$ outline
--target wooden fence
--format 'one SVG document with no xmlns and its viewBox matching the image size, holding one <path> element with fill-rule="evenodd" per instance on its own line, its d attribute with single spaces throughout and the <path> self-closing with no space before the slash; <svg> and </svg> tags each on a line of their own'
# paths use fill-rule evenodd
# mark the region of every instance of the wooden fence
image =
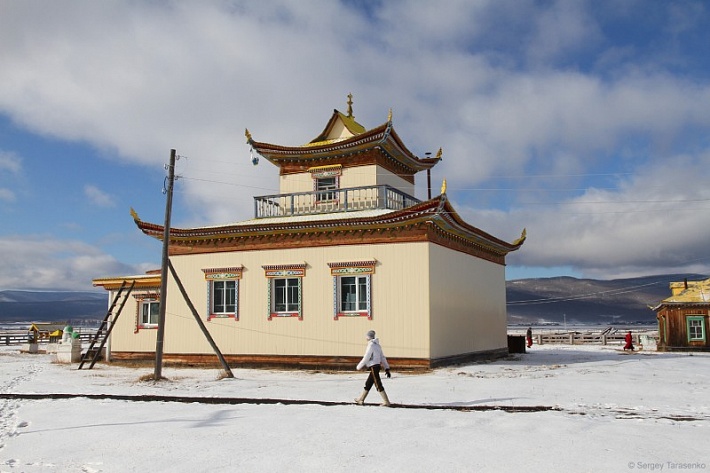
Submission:
<svg viewBox="0 0 710 473">
<path fill-rule="evenodd" d="M 28 332 L 24 330 L 9 330 L 7 331 L 0 331 L 0 345 L 21 345 L 29 342 Z M 79 334 L 79 338 L 84 342 L 89 342 L 94 336 L 97 330 L 93 329 L 94 330 L 82 330 Z M 38 342 L 40 345 L 49 343 L 49 338 L 41 338 Z"/>
<path fill-rule="evenodd" d="M 626 332 L 618 331 L 611 333 L 607 331 L 588 332 L 574 331 L 563 332 L 557 331 L 547 331 L 543 332 L 533 333 L 533 342 L 538 345 L 549 344 L 567 344 L 571 345 L 580 344 L 619 345 L 625 345 L 625 340 Z M 636 345 L 655 345 L 658 340 L 658 335 L 657 331 L 652 330 L 632 331 L 633 343 Z M 510 330 L 509 335 L 524 335 L 524 331 L 512 333 Z"/>
</svg>

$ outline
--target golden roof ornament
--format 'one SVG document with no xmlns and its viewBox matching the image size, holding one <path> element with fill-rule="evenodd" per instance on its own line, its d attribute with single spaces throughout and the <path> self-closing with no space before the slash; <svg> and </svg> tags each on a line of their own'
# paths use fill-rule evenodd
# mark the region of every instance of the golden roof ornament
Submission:
<svg viewBox="0 0 710 473">
<path fill-rule="evenodd" d="M 248 129 L 245 128 L 245 137 L 247 138 L 247 142 L 248 144 L 251 140 L 252 142 L 252 136 Z"/>
<path fill-rule="evenodd" d="M 520 238 L 516 239 L 512 244 L 516 246 L 522 244 L 526 239 L 526 229 L 525 227 L 522 231 Z"/>
<path fill-rule="evenodd" d="M 445 194 L 447 189 L 447 183 L 446 179 L 444 179 L 442 184 L 441 191 L 441 195 Z"/>
<path fill-rule="evenodd" d="M 139 222 L 141 221 L 136 211 L 131 207 L 130 209 L 130 213 L 135 222 Z"/>
<path fill-rule="evenodd" d="M 351 92 L 347 95 L 348 99 L 347 103 L 348 107 L 347 112 L 347 117 L 355 119 L 354 118 L 352 106 L 353 102 L 352 100 L 353 96 Z"/>
<path fill-rule="evenodd" d="M 390 108 L 389 111 L 388 115 L 387 122 L 392 122 L 393 115 L 392 108 Z"/>
<path fill-rule="evenodd" d="M 436 155 L 436 158 L 437 160 L 441 160 L 442 158 L 442 148 L 440 147 Z"/>
</svg>

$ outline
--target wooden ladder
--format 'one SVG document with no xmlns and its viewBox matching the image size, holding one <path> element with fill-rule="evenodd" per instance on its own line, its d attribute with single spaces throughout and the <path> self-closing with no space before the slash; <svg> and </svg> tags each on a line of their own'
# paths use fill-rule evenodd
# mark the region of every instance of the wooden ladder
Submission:
<svg viewBox="0 0 710 473">
<path fill-rule="evenodd" d="M 86 352 L 82 354 L 81 361 L 77 369 L 81 370 L 86 362 L 90 359 L 91 362 L 87 369 L 92 369 L 99 358 L 118 317 L 121 313 L 126 302 L 135 285 L 135 280 L 133 280 L 125 293 L 127 282 L 125 279 L 116 294 L 100 326 L 92 339 Z M 110 320 L 118 303 L 121 299 L 120 305 L 113 320 Z"/>
</svg>

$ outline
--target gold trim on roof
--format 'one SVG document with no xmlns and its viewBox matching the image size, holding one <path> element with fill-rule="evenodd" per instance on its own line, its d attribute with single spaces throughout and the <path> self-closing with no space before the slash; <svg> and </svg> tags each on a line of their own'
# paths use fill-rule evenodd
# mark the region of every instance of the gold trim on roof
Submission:
<svg viewBox="0 0 710 473">
<path fill-rule="evenodd" d="M 307 168 L 309 169 L 307 171 L 311 173 L 318 172 L 334 170 L 341 170 L 343 166 L 341 165 L 343 164 L 337 164 L 333 165 L 326 165 Z"/>
</svg>

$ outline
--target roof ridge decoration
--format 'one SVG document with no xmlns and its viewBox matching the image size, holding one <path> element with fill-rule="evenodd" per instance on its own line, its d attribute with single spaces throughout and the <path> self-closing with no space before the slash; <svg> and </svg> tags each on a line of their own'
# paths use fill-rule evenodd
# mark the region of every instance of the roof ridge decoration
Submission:
<svg viewBox="0 0 710 473">
<path fill-rule="evenodd" d="M 351 92 L 347 95 L 348 99 L 347 104 L 348 105 L 347 112 L 347 117 L 350 118 L 354 119 L 353 111 L 352 106 L 353 102 L 352 100 L 353 96 Z"/>
<path fill-rule="evenodd" d="M 380 143 L 385 143 L 387 140 L 392 130 L 393 125 L 392 116 L 392 108 L 389 109 L 388 118 L 386 124 L 387 125 L 384 133 L 381 140 L 380 139 Z"/>
<path fill-rule="evenodd" d="M 514 241 L 512 244 L 515 246 L 521 246 L 525 241 L 527 237 L 526 230 L 524 227 L 521 233 L 521 236 L 515 240 Z"/>
<path fill-rule="evenodd" d="M 444 181 L 442 185 L 441 193 L 439 199 L 439 204 L 436 213 L 439 214 L 445 211 L 445 207 L 446 203 L 448 200 L 448 198 L 446 194 L 446 181 L 444 178 Z"/>
</svg>

